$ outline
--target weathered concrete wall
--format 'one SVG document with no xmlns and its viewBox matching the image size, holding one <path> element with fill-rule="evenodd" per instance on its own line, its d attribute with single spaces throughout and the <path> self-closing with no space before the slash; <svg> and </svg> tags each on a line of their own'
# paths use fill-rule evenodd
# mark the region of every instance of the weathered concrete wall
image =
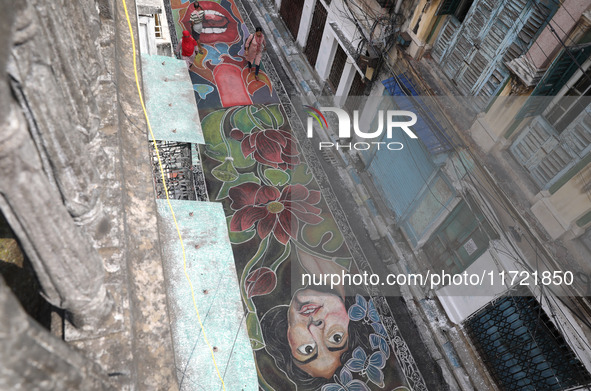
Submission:
<svg viewBox="0 0 591 391">
<path fill-rule="evenodd" d="M 80 352 L 74 351 L 61 341 L 51 335 L 32 319 L 28 317 L 0 276 L 0 326 L 2 330 L 0 337 L 0 359 L 2 363 L 0 370 L 0 389 L 17 391 L 46 390 L 113 390 L 117 389 L 109 382 L 108 377 L 99 366 L 85 358 Z"/>
<path fill-rule="evenodd" d="M 81 3 L 57 9 L 26 1 L 10 22 L 15 21 L 14 40 L 11 45 L 10 32 L 5 53 L 11 53 L 7 68 L 11 94 L 17 99 L 9 98 L 4 102 L 3 135 L 0 146 L 0 207 L 24 249 L 34 268 L 43 293 L 50 303 L 69 312 L 70 318 L 77 326 L 95 326 L 109 314 L 112 304 L 104 285 L 102 264 L 97 253 L 75 225 L 71 217 L 93 214 L 97 206 L 96 178 L 93 163 L 87 156 L 87 143 L 99 127 L 93 91 L 93 86 L 100 67 L 100 56 L 93 55 L 86 65 L 79 65 L 79 59 L 71 50 L 78 50 L 90 58 L 89 48 L 85 53 L 83 43 L 78 37 L 79 31 L 73 19 L 87 19 L 90 33 L 99 26 L 97 10 L 90 7 L 94 2 Z"/>
<path fill-rule="evenodd" d="M 25 100 L 35 124 L 30 129 L 44 164 L 44 169 L 52 184 L 59 192 L 71 215 L 80 218 L 96 215 L 98 194 L 96 188 L 97 175 L 92 161 L 87 158 L 87 145 L 95 137 L 100 121 L 95 93 L 100 75 L 106 72 L 97 39 L 100 28 L 99 15 L 94 1 L 68 2 L 52 2 L 30 1 L 16 19 L 16 29 L 9 71 L 12 78 L 17 82 L 22 93 L 21 103 Z"/>
<path fill-rule="evenodd" d="M 565 0 L 552 19 L 549 26 L 545 28 L 537 39 L 535 44 L 531 46 L 526 56 L 533 64 L 536 68 L 541 69 L 548 67 L 553 58 L 562 47 L 560 43 L 554 34 L 557 34 L 564 43 L 565 39 L 586 9 L 591 6 L 591 1 L 587 0 Z M 555 32 L 552 32 L 550 27 L 554 28 Z M 560 26 L 557 28 L 553 27 Z"/>
<path fill-rule="evenodd" d="M 410 55 L 415 58 L 421 55 L 433 28 L 438 18 L 436 12 L 438 9 L 441 2 L 440 0 L 433 1 L 421 0 L 418 4 L 407 28 L 406 31 L 412 39 L 412 41 L 408 50 Z M 443 27 L 443 22 L 439 22 L 438 28 Z"/>
<path fill-rule="evenodd" d="M 34 268 L 44 294 L 51 303 L 68 311 L 69 318 L 56 328 L 64 330 L 64 340 L 82 351 L 89 361 L 82 360 L 70 346 L 58 340 L 51 342 L 49 334 L 38 327 L 18 340 L 20 344 L 2 344 L 1 355 L 24 358 L 0 374 L 0 389 L 18 389 L 11 380 L 16 377 L 24 378 L 24 389 L 101 389 L 94 379 L 108 376 L 118 389 L 177 390 L 162 269 L 146 129 L 134 79 L 131 40 L 122 0 L 41 1 L 31 0 L 16 3 L 0 0 L 5 11 L 0 16 L 0 30 L 5 38 L 0 44 L 0 148 L 0 207 Z M 80 362 L 76 382 L 63 386 L 59 378 L 62 367 L 66 373 L 73 359 Z M 135 0 L 125 0 L 138 47 Z M 31 319 L 18 315 L 9 320 L 15 329 L 29 330 Z M 38 388 L 28 385 L 37 384 L 47 378 L 48 387 Z M 29 354 L 38 355 L 35 360 L 26 360 Z"/>
<path fill-rule="evenodd" d="M 575 226 L 575 221 L 588 212 L 591 205 L 589 198 L 589 189 L 588 178 L 591 172 L 591 164 L 589 164 L 584 168 L 557 191 L 553 194 L 547 197 L 540 198 L 532 207 L 533 212 L 553 239 L 555 239 L 561 236 L 570 229 L 574 229 L 573 236 L 577 236 L 583 233 L 585 229 L 577 229 Z"/>
<path fill-rule="evenodd" d="M 131 307 L 131 325 L 133 337 L 134 373 L 138 390 L 162 390 L 173 391 L 179 389 L 176 377 L 166 293 L 163 280 L 162 258 L 158 234 L 156 206 L 146 122 L 139 101 L 133 69 L 134 64 L 129 32 L 123 4 L 126 3 L 131 24 L 134 28 L 137 66 L 141 67 L 140 60 L 134 0 L 115 0 L 116 15 L 115 60 L 118 109 L 118 136 L 120 147 L 118 158 L 122 190 L 122 207 L 124 211 L 124 237 L 121 243 L 125 249 L 122 267 L 128 270 L 128 285 Z"/>
</svg>

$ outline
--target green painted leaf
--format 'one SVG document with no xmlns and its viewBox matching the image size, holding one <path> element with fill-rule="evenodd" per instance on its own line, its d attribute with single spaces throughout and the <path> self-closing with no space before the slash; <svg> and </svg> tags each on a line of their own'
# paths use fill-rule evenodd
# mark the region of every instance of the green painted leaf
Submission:
<svg viewBox="0 0 591 391">
<path fill-rule="evenodd" d="M 256 234 L 256 230 L 253 228 L 254 229 L 238 232 L 231 232 L 229 228 L 230 227 L 230 223 L 232 216 L 228 216 L 227 219 L 228 230 L 229 236 L 231 243 L 236 244 L 240 244 L 248 241 L 253 238 Z"/>
<path fill-rule="evenodd" d="M 223 182 L 230 182 L 234 181 L 238 179 L 239 175 L 234 166 L 232 160 L 228 158 L 220 165 L 216 167 L 211 170 L 211 174 L 217 179 Z"/>
<path fill-rule="evenodd" d="M 263 108 L 256 110 L 253 114 L 254 117 L 259 120 L 263 128 L 272 128 L 273 126 L 273 120 L 271 116 L 267 110 Z"/>
<path fill-rule="evenodd" d="M 265 177 L 275 186 L 281 186 L 289 182 L 290 177 L 289 176 L 286 172 L 278 169 L 267 169 L 264 173 Z"/>
<path fill-rule="evenodd" d="M 232 118 L 232 125 L 236 128 L 240 129 L 243 133 L 248 134 L 252 132 L 252 130 L 255 126 L 252 121 L 248 114 L 247 110 L 249 110 L 250 106 L 247 106 L 236 111 Z"/>
<path fill-rule="evenodd" d="M 333 261 L 344 268 L 348 271 L 350 270 L 352 262 L 352 258 L 337 258 Z"/>
<path fill-rule="evenodd" d="M 269 240 L 269 236 L 268 236 L 260 242 L 258 250 L 254 256 L 249 260 L 244 269 L 240 278 L 240 290 L 243 301 L 250 313 L 256 311 L 256 308 L 251 298 L 248 298 L 245 287 L 246 279 L 251 270 L 264 255 L 267 249 Z"/>
<path fill-rule="evenodd" d="M 274 104 L 266 107 L 271 111 L 271 115 L 274 116 L 275 120 L 277 123 L 277 128 L 279 128 L 283 125 L 285 121 L 282 113 L 280 109 L 278 104 Z"/>
<path fill-rule="evenodd" d="M 209 114 L 203 119 L 201 124 L 205 142 L 210 145 L 215 146 L 223 142 L 223 138 L 221 134 L 222 122 L 225 112 L 225 110 L 219 110 Z"/>
<path fill-rule="evenodd" d="M 224 182 L 216 198 L 216 201 L 221 200 L 227 197 L 230 188 L 247 182 L 252 182 L 260 184 L 260 179 L 256 177 L 253 173 L 240 173 L 238 179 L 232 182 Z"/>
<path fill-rule="evenodd" d="M 218 110 L 207 115 L 202 122 L 202 128 L 204 137 L 206 144 L 204 150 L 206 155 L 215 160 L 222 162 L 228 155 L 228 150 L 224 142 L 224 138 L 221 132 L 221 127 L 225 112 L 224 110 Z"/>
<path fill-rule="evenodd" d="M 327 240 L 322 247 L 324 251 L 333 252 L 337 250 L 342 246 L 344 239 L 331 215 L 324 215 L 325 220 L 321 223 L 317 225 L 306 225 L 302 231 L 302 236 L 306 243 L 313 248 L 318 246 L 323 240 Z"/>
<path fill-rule="evenodd" d="M 259 350 L 265 347 L 265 345 L 259 320 L 257 314 L 253 312 L 248 312 L 246 317 L 246 321 L 247 329 L 250 339 L 251 345 L 253 350 Z"/>
<path fill-rule="evenodd" d="M 231 154 L 234 160 L 234 166 L 237 168 L 246 168 L 250 167 L 256 163 L 256 160 L 249 156 L 249 157 L 245 158 L 242 152 L 241 147 L 241 143 L 238 141 L 231 138 L 227 138 L 228 142 L 230 146 Z"/>
<path fill-rule="evenodd" d="M 292 170 L 291 179 L 291 184 L 298 184 L 307 185 L 313 178 L 313 176 L 306 164 L 302 163 L 302 164 L 296 166 L 294 170 Z"/>
<path fill-rule="evenodd" d="M 223 162 L 228 155 L 228 151 L 226 145 L 222 143 L 215 146 L 212 146 L 208 144 L 205 145 L 205 151 L 204 151 L 207 156 L 217 161 L 222 162 Z"/>
</svg>

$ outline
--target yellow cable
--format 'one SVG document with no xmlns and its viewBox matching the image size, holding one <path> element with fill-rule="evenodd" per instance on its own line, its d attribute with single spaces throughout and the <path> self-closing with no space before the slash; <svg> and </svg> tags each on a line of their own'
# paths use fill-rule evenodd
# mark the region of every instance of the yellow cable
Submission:
<svg viewBox="0 0 591 391">
<path fill-rule="evenodd" d="M 153 143 L 157 157 L 160 171 L 168 205 L 172 215 L 179 238 L 180 244 L 182 249 L 184 272 L 190 287 L 193 303 L 205 341 L 210 351 L 215 368 L 224 390 L 225 391 L 225 384 L 218 368 L 212 348 L 207 339 L 205 329 L 201 320 L 197 305 L 192 282 L 187 271 L 186 254 L 180 230 L 170 199 L 163 169 L 156 141 L 150 124 L 143 98 L 139 82 L 137 67 L 136 48 L 133 31 L 126 4 L 126 0 L 122 0 L 129 29 L 132 46 L 135 81 L 137 87 L 139 98 Z"/>
</svg>

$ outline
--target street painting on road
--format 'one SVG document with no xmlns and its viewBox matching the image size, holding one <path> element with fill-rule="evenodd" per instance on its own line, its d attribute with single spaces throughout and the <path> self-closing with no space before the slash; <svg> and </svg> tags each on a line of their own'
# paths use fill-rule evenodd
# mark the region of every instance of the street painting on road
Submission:
<svg viewBox="0 0 591 391">
<path fill-rule="evenodd" d="M 288 120 L 263 64 L 258 82 L 249 71 L 243 56 L 243 43 L 250 33 L 234 1 L 199 1 L 206 14 L 201 39 L 205 53 L 197 55 L 190 69 L 206 144 L 201 152 L 210 200 L 222 203 L 225 211 L 245 310 L 245 323 L 255 356 L 260 388 L 264 390 L 408 390 L 408 383 L 392 349 L 387 332 L 381 321 L 373 299 L 361 290 L 357 291 L 341 286 L 330 288 L 301 285 L 300 274 L 355 273 L 360 272 L 308 165 Z M 189 28 L 189 18 L 194 6 L 186 0 L 170 0 L 177 37 Z"/>
</svg>

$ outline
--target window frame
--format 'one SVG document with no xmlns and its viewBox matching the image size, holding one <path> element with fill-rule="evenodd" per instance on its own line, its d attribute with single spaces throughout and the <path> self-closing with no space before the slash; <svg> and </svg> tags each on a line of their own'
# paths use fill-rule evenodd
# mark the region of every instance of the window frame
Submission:
<svg viewBox="0 0 591 391">
<path fill-rule="evenodd" d="M 164 39 L 163 32 L 162 22 L 160 16 L 161 15 L 157 13 L 155 14 L 154 15 L 154 30 L 156 39 Z"/>
<path fill-rule="evenodd" d="M 472 196 L 468 192 L 448 215 L 422 247 L 424 253 L 427 257 L 429 262 L 435 271 L 444 270 L 449 273 L 457 274 L 464 271 L 488 249 L 491 241 L 500 237 L 482 210 L 478 206 Z M 458 231 L 455 237 L 448 236 L 448 229 L 451 229 L 453 224 L 470 227 L 465 231 Z M 466 246 L 471 241 L 478 246 L 473 252 L 469 253 Z M 460 218 L 465 219 L 470 219 L 470 224 L 461 224 Z M 449 254 L 446 258 L 442 258 L 445 254 Z M 465 213 L 464 217 L 459 215 Z"/>
</svg>

